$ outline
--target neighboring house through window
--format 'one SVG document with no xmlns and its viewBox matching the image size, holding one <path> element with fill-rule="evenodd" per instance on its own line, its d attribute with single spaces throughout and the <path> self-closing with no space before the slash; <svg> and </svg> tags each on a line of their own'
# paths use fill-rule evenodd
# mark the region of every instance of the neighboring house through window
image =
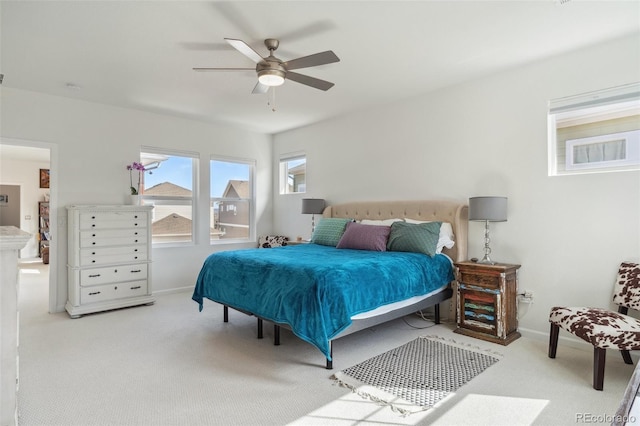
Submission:
<svg viewBox="0 0 640 426">
<path fill-rule="evenodd" d="M 193 190 L 197 177 L 197 169 L 198 155 L 194 153 L 166 150 L 144 147 L 141 153 L 141 163 L 145 166 L 144 181 L 140 194 L 145 205 L 153 205 L 152 240 L 153 244 L 175 244 L 194 243 L 195 219 L 194 215 L 196 198 Z"/>
<path fill-rule="evenodd" d="M 254 188 L 255 161 L 249 160 L 222 158 L 213 157 L 210 162 L 211 189 L 210 206 L 210 240 L 212 244 L 254 239 L 255 233 L 254 207 L 255 203 Z"/>
</svg>

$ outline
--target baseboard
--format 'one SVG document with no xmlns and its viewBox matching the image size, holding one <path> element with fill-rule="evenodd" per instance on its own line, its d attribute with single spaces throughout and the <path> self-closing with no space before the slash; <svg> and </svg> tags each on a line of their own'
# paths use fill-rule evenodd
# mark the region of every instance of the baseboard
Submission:
<svg viewBox="0 0 640 426">
<path fill-rule="evenodd" d="M 191 286 L 189 286 L 160 290 L 154 290 L 153 293 L 155 295 L 161 295 L 177 293 L 185 292 L 189 291 L 193 291 L 195 287 L 195 285 Z"/>
</svg>

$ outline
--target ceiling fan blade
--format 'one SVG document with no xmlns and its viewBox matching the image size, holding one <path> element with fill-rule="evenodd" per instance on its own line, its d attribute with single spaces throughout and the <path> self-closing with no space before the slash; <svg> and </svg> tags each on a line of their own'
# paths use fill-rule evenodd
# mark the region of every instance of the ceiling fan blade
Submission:
<svg viewBox="0 0 640 426">
<path fill-rule="evenodd" d="M 341 61 L 332 50 L 323 52 L 307 56 L 291 60 L 283 63 L 283 66 L 288 70 L 304 68 L 322 65 Z"/>
<path fill-rule="evenodd" d="M 248 44 L 241 40 L 236 39 L 224 38 L 228 43 L 240 52 L 256 63 L 263 61 L 263 58 L 252 48 Z"/>
<path fill-rule="evenodd" d="M 291 72 L 286 72 L 286 79 L 294 81 L 317 89 L 326 91 L 327 90 L 334 86 L 334 83 L 308 76 L 297 73 Z"/>
<path fill-rule="evenodd" d="M 193 70 L 199 72 L 220 71 L 255 71 L 255 68 L 225 68 L 203 67 L 194 67 Z"/>
<path fill-rule="evenodd" d="M 263 84 L 259 82 L 258 82 L 254 88 L 252 92 L 252 94 L 264 94 L 268 92 L 269 88 L 269 86 Z"/>
</svg>

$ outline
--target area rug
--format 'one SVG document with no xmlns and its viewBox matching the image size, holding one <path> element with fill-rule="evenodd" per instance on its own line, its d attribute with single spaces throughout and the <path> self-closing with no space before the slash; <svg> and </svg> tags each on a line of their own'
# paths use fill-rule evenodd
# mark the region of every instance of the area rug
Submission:
<svg viewBox="0 0 640 426">
<path fill-rule="evenodd" d="M 362 397 L 390 407 L 401 415 L 407 415 L 432 408 L 500 359 L 501 354 L 434 336 L 423 336 L 406 344 L 336 373 L 331 377 L 335 382 L 350 389 Z"/>
</svg>

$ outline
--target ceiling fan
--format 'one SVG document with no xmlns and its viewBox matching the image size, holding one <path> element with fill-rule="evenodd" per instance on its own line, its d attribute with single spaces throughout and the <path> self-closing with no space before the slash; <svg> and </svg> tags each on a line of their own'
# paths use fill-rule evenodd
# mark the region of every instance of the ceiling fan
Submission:
<svg viewBox="0 0 640 426">
<path fill-rule="evenodd" d="M 288 61 L 284 61 L 272 55 L 279 45 L 279 40 L 270 38 L 263 41 L 269 52 L 269 56 L 263 57 L 242 40 L 225 38 L 227 42 L 241 53 L 256 63 L 256 68 L 222 68 L 200 67 L 192 68 L 196 71 L 233 71 L 256 70 L 258 77 L 258 82 L 251 93 L 256 94 L 264 94 L 272 87 L 282 85 L 286 79 L 318 89 L 325 91 L 333 87 L 334 83 L 294 72 L 292 70 L 322 65 L 341 61 L 333 51 L 326 51 Z"/>
</svg>

